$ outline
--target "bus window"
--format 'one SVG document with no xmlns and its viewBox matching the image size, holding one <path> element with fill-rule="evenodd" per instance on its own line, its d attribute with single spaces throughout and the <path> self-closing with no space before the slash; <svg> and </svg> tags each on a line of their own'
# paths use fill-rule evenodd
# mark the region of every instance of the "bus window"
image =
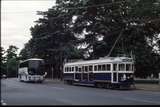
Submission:
<svg viewBox="0 0 160 107">
<path fill-rule="evenodd" d="M 123 64 L 119 64 L 119 71 L 124 71 L 125 69 L 125 65 Z"/>
<path fill-rule="evenodd" d="M 22 63 L 21 63 L 19 67 L 21 68 L 24 67 L 28 67 L 28 62 L 24 62 Z"/>
<path fill-rule="evenodd" d="M 111 69 L 111 68 L 110 64 L 105 65 L 107 66 L 107 71 L 110 71 Z"/>
</svg>

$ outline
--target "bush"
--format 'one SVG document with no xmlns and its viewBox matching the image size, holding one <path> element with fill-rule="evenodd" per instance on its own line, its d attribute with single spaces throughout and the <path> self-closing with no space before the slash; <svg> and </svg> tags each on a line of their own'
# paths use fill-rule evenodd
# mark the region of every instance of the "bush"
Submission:
<svg viewBox="0 0 160 107">
<path fill-rule="evenodd" d="M 159 80 L 157 79 L 152 80 L 142 79 L 137 80 L 139 79 L 135 80 L 135 83 L 139 83 L 150 84 L 158 84 L 159 82 Z"/>
</svg>

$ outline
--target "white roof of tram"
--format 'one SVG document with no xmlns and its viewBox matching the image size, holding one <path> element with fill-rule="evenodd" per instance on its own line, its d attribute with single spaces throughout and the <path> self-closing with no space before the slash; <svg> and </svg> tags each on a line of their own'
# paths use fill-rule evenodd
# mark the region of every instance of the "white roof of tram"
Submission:
<svg viewBox="0 0 160 107">
<path fill-rule="evenodd" d="M 105 58 L 101 58 L 93 60 L 88 60 L 84 61 L 83 59 L 83 61 L 71 62 L 70 62 L 64 64 L 69 66 L 70 65 L 75 65 L 88 64 L 92 64 L 105 63 L 113 63 L 126 62 L 133 62 L 133 58 L 125 57 L 103 57 Z"/>
<path fill-rule="evenodd" d="M 45 59 L 35 58 L 32 58 L 28 59 L 25 60 L 19 62 L 21 63 L 24 62 L 31 60 L 43 60 Z"/>
</svg>

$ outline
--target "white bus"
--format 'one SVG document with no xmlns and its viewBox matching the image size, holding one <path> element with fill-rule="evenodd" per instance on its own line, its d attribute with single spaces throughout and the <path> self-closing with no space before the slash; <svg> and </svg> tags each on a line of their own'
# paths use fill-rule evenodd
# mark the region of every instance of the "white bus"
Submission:
<svg viewBox="0 0 160 107">
<path fill-rule="evenodd" d="M 45 78 L 45 77 L 47 74 L 45 71 L 45 64 L 43 59 L 36 58 L 33 58 L 25 60 L 21 62 L 20 62 L 18 70 L 18 80 L 21 81 L 30 82 L 28 81 L 33 82 L 43 82 Z"/>
</svg>

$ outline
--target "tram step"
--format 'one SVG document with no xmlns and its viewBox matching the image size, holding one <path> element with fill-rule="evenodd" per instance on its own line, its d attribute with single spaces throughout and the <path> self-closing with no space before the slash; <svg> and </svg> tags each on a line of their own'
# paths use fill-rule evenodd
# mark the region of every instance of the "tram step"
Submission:
<svg viewBox="0 0 160 107">
<path fill-rule="evenodd" d="M 72 83 L 75 85 L 81 85 L 90 86 L 94 86 L 94 84 L 90 84 L 78 83 Z"/>
</svg>

